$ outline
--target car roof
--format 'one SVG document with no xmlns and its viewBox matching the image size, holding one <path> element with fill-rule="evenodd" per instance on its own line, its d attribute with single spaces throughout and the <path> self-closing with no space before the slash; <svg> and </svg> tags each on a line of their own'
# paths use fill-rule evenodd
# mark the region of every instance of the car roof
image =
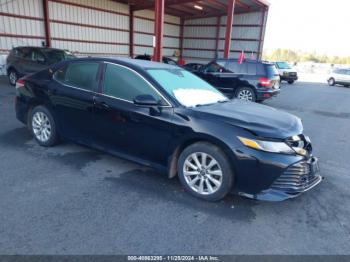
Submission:
<svg viewBox="0 0 350 262">
<path fill-rule="evenodd" d="M 132 67 L 136 67 L 142 69 L 179 69 L 179 67 L 173 65 L 145 60 L 127 58 L 123 57 L 87 57 L 83 58 L 79 58 L 68 61 L 103 61 L 112 63 L 116 63 Z"/>
<path fill-rule="evenodd" d="M 56 50 L 61 51 L 65 51 L 67 50 L 56 48 L 43 47 L 39 46 L 18 46 L 13 48 L 14 49 L 29 48 L 37 49 L 46 50 Z"/>
<path fill-rule="evenodd" d="M 274 63 L 267 61 L 260 60 L 250 59 L 245 59 L 244 62 L 253 63 L 258 63 L 266 65 L 274 65 Z M 236 62 L 240 59 L 236 58 L 231 58 L 227 59 L 221 58 L 220 59 L 216 59 L 213 61 L 229 61 Z"/>
</svg>

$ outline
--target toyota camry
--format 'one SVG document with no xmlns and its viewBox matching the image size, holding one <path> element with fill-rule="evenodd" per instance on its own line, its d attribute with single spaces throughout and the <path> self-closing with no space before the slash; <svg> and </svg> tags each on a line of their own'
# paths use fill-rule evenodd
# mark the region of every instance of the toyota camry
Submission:
<svg viewBox="0 0 350 262">
<path fill-rule="evenodd" d="M 295 116 L 270 107 L 236 99 L 230 100 L 219 91 L 203 80 L 188 71 L 178 67 L 161 63 L 123 58 L 82 58 L 58 63 L 42 71 L 23 78 L 17 81 L 15 104 L 17 118 L 28 126 L 36 141 L 43 146 L 52 146 L 63 140 L 67 140 L 100 150 L 160 170 L 170 178 L 178 176 L 185 190 L 197 197 L 210 201 L 220 200 L 230 192 L 256 199 L 276 201 L 295 197 L 319 184 L 322 180 L 319 171 L 317 158 L 313 156 L 310 139 L 304 134 L 301 120 Z"/>
</svg>

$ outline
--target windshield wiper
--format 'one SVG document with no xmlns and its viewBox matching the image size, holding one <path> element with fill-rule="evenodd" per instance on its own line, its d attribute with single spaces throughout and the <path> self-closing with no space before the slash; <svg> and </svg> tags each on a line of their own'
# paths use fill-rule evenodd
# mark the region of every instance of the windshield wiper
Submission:
<svg viewBox="0 0 350 262">
<path fill-rule="evenodd" d="M 217 103 L 225 103 L 229 101 L 230 100 L 220 100 L 218 101 L 213 103 L 203 104 L 197 104 L 193 107 L 197 107 L 206 106 L 213 105 Z"/>
</svg>

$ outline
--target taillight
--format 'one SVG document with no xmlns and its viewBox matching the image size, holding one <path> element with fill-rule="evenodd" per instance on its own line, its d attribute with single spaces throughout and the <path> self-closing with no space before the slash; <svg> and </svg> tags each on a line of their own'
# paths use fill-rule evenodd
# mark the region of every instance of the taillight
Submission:
<svg viewBox="0 0 350 262">
<path fill-rule="evenodd" d="M 25 86 L 25 81 L 23 79 L 19 79 L 18 81 L 17 79 L 16 85 L 16 89 L 17 89 L 21 88 Z"/>
<path fill-rule="evenodd" d="M 260 78 L 259 81 L 260 85 L 264 87 L 270 87 L 272 83 L 272 81 L 270 79 L 266 78 Z"/>
</svg>

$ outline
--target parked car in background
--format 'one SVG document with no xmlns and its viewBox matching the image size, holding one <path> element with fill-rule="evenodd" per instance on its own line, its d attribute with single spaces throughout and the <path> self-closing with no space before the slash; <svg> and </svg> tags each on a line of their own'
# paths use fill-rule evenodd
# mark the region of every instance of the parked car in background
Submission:
<svg viewBox="0 0 350 262">
<path fill-rule="evenodd" d="M 160 170 L 168 174 L 169 178 L 178 175 L 182 184 L 187 191 L 197 197 L 211 201 L 219 200 L 232 191 L 248 197 L 267 200 L 282 200 L 295 197 L 319 184 L 322 179 L 318 172 L 317 158 L 313 157 L 311 143 L 308 137 L 303 134 L 303 127 L 300 119 L 290 114 L 262 105 L 235 100 L 230 100 L 209 84 L 185 69 L 160 63 L 123 58 L 118 59 L 106 58 L 84 58 L 58 63 L 48 69 L 21 79 L 16 84 L 17 89 L 15 101 L 16 115 L 19 120 L 28 126 L 37 142 L 43 146 L 52 146 L 61 138 L 71 140 Z"/>
<path fill-rule="evenodd" d="M 330 86 L 333 86 L 337 84 L 344 85 L 342 86 L 349 87 L 350 85 L 350 69 L 335 69 L 329 76 L 327 81 Z"/>
<path fill-rule="evenodd" d="M 255 102 L 260 102 L 279 94 L 280 90 L 279 84 L 280 78 L 275 66 L 276 65 L 266 62 L 251 60 L 245 60 L 241 65 L 237 59 L 216 59 L 208 64 L 200 67 L 198 71 L 192 71 L 197 75 L 218 89 L 230 98 L 237 98 L 243 100 Z"/>
<path fill-rule="evenodd" d="M 199 71 L 200 69 L 204 64 L 198 63 L 187 63 L 189 64 L 185 64 L 184 67 L 186 69 L 189 71 L 193 72 L 195 71 Z"/>
<path fill-rule="evenodd" d="M 162 59 L 163 63 L 167 64 L 174 65 L 178 66 L 178 63 L 174 60 L 168 57 L 164 57 L 164 55 Z M 150 61 L 152 60 L 152 56 L 145 54 L 143 55 L 139 55 L 135 57 L 135 59 L 142 60 Z"/>
<path fill-rule="evenodd" d="M 6 69 L 10 84 L 15 85 L 16 81 L 21 77 L 28 74 L 37 72 L 42 70 L 46 68 L 51 65 L 64 60 L 75 58 L 72 54 L 65 50 L 43 47 L 36 47 L 24 46 L 22 47 L 17 47 L 12 49 L 9 54 L 7 58 Z"/>
<path fill-rule="evenodd" d="M 276 67 L 279 73 L 281 81 L 285 81 L 289 83 L 289 84 L 293 84 L 294 82 L 298 80 L 298 75 L 297 71 L 290 66 L 287 62 L 275 62 Z"/>
</svg>

